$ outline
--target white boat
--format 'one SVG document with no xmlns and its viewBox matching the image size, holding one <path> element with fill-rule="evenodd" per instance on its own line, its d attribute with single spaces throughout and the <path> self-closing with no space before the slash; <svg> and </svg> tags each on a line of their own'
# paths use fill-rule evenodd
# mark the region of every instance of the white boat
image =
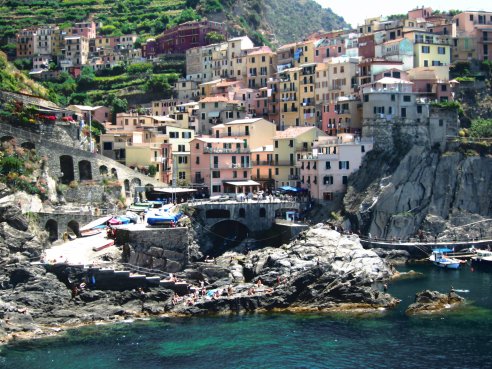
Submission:
<svg viewBox="0 0 492 369">
<path fill-rule="evenodd" d="M 472 257 L 471 259 L 471 263 L 472 267 L 476 268 L 481 270 L 492 271 L 492 251 L 484 250 L 478 250 L 476 256 Z"/>
<path fill-rule="evenodd" d="M 429 259 L 436 266 L 448 269 L 457 269 L 461 266 L 461 261 L 457 259 L 451 258 L 446 256 L 442 251 L 438 250 L 434 250 L 430 256 Z"/>
</svg>

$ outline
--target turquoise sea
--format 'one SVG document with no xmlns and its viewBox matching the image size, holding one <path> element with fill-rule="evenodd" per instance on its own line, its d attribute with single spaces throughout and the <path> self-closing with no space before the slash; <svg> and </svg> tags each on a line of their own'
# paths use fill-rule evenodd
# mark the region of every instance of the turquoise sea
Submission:
<svg viewBox="0 0 492 369">
<path fill-rule="evenodd" d="M 424 272 L 423 278 L 403 280 L 390 284 L 389 291 L 402 300 L 401 306 L 395 310 L 374 316 L 354 317 L 343 315 L 305 314 L 252 314 L 222 317 L 198 317 L 186 319 L 164 319 L 88 327 L 71 331 L 60 337 L 17 343 L 0 348 L 0 368 L 35 368 L 64 369 L 87 368 L 137 368 L 141 369 L 162 368 L 437 368 L 492 368 L 492 273 L 473 272 L 467 267 L 457 271 L 447 271 L 425 265 L 415 265 L 412 269 Z M 416 291 L 431 289 L 447 293 L 452 286 L 457 290 L 470 290 L 460 293 L 470 301 L 470 305 L 461 310 L 437 316 L 421 317 L 406 317 L 403 311 L 413 300 Z"/>
</svg>

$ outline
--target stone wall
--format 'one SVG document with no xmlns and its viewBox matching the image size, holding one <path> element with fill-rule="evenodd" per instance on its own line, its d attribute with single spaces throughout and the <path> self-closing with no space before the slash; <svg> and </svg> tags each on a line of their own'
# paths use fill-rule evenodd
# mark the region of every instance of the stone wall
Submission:
<svg viewBox="0 0 492 369">
<path fill-rule="evenodd" d="M 363 123 L 363 137 L 374 137 L 374 148 L 387 151 L 391 151 L 399 149 L 403 146 L 412 147 L 414 144 L 422 146 L 432 146 L 436 144 L 440 144 L 441 149 L 445 150 L 446 137 L 451 136 L 457 136 L 459 124 L 458 113 L 455 109 L 445 109 L 431 106 L 428 118 L 416 119 L 418 120 L 400 118 L 388 120 L 383 118 L 371 119 L 365 119 Z"/>
<path fill-rule="evenodd" d="M 183 227 L 181 228 L 150 228 L 126 229 L 123 227 L 119 227 L 116 232 L 117 236 L 116 241 L 120 244 L 130 244 L 128 259 L 128 262 L 133 265 L 172 273 L 180 271 L 187 265 L 189 257 L 189 250 L 188 229 Z"/>
<path fill-rule="evenodd" d="M 259 232 L 268 230 L 273 226 L 277 211 L 284 209 L 299 209 L 300 204 L 296 202 L 278 202 L 274 203 L 264 202 L 258 202 L 253 200 L 252 202 L 220 203 L 208 203 L 193 206 L 198 210 L 196 214 L 204 226 L 211 227 L 220 222 L 226 220 L 233 220 L 242 223 L 248 228 L 250 232 Z M 220 210 L 229 212 L 229 217 L 210 217 L 210 211 Z"/>
</svg>

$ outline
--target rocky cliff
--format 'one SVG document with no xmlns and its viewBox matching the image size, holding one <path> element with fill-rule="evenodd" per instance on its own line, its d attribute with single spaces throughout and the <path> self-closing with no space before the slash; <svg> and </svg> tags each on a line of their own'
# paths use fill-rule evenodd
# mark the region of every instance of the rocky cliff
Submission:
<svg viewBox="0 0 492 369">
<path fill-rule="evenodd" d="M 427 237 L 443 239 L 461 239 L 491 236 L 490 223 L 479 221 L 491 218 L 492 212 L 492 159 L 490 147 L 486 145 L 461 143 L 448 146 L 447 150 L 443 152 L 439 149 L 415 145 L 406 153 L 380 151 L 369 153 L 362 167 L 352 178 L 344 203 L 347 214 L 353 227 L 365 234 L 371 233 L 372 237 L 391 239 L 396 238 L 407 239 L 422 230 Z"/>
</svg>

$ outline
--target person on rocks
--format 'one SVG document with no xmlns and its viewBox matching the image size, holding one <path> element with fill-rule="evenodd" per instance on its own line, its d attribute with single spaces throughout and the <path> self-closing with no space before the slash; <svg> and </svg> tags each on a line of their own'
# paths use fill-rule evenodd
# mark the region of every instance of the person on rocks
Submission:
<svg viewBox="0 0 492 369">
<path fill-rule="evenodd" d="M 388 286 L 385 282 L 383 285 L 383 288 L 384 292 L 387 292 L 388 288 Z"/>
<path fill-rule="evenodd" d="M 258 279 L 256 283 L 257 288 L 260 288 L 262 286 L 262 282 L 261 279 Z"/>
</svg>

